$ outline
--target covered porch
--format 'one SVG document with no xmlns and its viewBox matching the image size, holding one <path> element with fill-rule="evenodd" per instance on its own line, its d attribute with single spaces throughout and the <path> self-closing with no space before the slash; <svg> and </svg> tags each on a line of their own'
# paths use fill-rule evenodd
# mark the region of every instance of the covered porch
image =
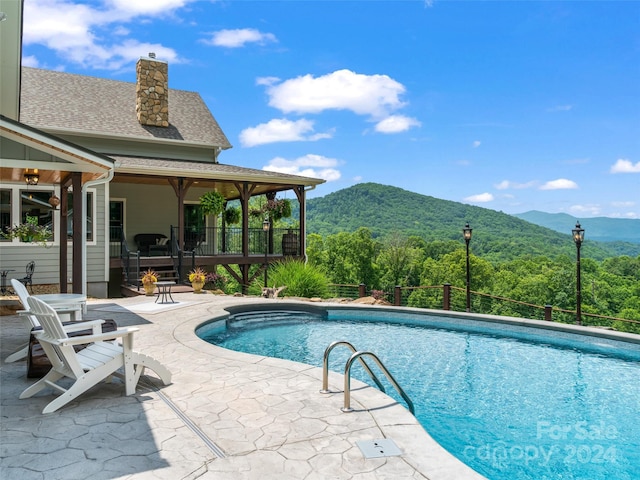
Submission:
<svg viewBox="0 0 640 480">
<path fill-rule="evenodd" d="M 182 161 L 174 162 L 159 159 L 111 156 L 116 160 L 116 172 L 110 184 L 110 205 L 121 202 L 121 220 L 115 219 L 111 211 L 109 256 L 111 270 L 121 269 L 123 284 L 135 285 L 139 282 L 140 272 L 149 267 L 168 271 L 170 276 L 179 283 L 185 281 L 189 271 L 197 266 L 210 271 L 220 266 L 246 290 L 267 264 L 287 257 L 304 258 L 305 246 L 306 191 L 325 181 L 318 179 L 212 163 Z M 226 223 L 224 215 L 206 215 L 199 211 L 199 197 L 210 191 L 217 191 L 224 197 L 225 207 L 231 205 L 240 210 L 239 222 L 231 225 Z M 256 215 L 255 201 L 273 201 L 277 196 L 286 198 L 291 204 L 294 215 L 286 225 L 274 222 L 270 215 Z"/>
</svg>

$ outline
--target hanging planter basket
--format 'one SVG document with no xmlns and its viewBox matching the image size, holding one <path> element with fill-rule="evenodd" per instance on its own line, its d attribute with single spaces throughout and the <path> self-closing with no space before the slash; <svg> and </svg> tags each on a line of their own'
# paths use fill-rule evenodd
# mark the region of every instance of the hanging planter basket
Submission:
<svg viewBox="0 0 640 480">
<path fill-rule="evenodd" d="M 199 199 L 202 210 L 205 215 L 218 215 L 224 211 L 225 200 L 224 196 L 220 193 L 216 191 L 210 191 L 201 196 Z"/>
<path fill-rule="evenodd" d="M 224 212 L 224 219 L 226 224 L 231 225 L 238 224 L 241 219 L 241 213 L 239 208 L 233 207 L 228 207 Z"/>
</svg>

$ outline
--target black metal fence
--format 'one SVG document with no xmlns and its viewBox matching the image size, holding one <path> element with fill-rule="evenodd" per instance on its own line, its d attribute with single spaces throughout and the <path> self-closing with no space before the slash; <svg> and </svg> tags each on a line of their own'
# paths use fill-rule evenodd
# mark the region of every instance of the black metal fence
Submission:
<svg viewBox="0 0 640 480">
<path fill-rule="evenodd" d="M 242 228 L 232 227 L 223 228 L 217 227 L 208 227 L 195 230 L 185 229 L 182 252 L 194 252 L 198 256 L 237 255 L 243 255 L 243 233 Z M 249 255 L 264 254 L 266 249 L 271 255 L 299 256 L 301 252 L 299 238 L 297 230 L 282 228 L 276 228 L 265 231 L 260 228 L 250 228 L 247 233 Z M 139 250 L 138 245 L 128 245 L 120 227 L 110 227 L 110 244 L 109 249 L 111 258 L 117 258 L 122 256 L 124 250 L 135 252 Z M 148 255 L 162 255 L 177 256 L 179 252 L 178 241 L 179 229 L 175 226 L 170 226 L 170 237 L 166 244 L 167 248 L 153 248 L 148 250 Z"/>
<path fill-rule="evenodd" d="M 369 296 L 385 301 L 391 305 L 466 312 L 466 289 L 446 284 L 438 286 L 396 287 L 390 293 L 381 290 L 369 289 L 363 284 L 340 285 L 332 284 L 329 290 L 332 296 L 344 298 L 355 298 Z M 471 312 L 488 315 L 505 316 L 569 323 L 577 323 L 577 311 L 562 309 L 548 305 L 542 306 L 483 293 L 471 291 Z M 581 325 L 610 328 L 618 322 L 622 322 L 629 326 L 636 325 L 640 330 L 640 321 L 626 319 L 589 313 L 581 312 Z"/>
</svg>

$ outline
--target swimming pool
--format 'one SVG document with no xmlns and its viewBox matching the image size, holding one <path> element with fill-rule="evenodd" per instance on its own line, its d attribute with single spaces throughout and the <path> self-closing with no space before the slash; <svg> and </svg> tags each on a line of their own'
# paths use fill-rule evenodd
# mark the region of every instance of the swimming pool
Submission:
<svg viewBox="0 0 640 480">
<path fill-rule="evenodd" d="M 452 454 L 490 479 L 636 479 L 640 474 L 640 423 L 636 418 L 640 407 L 640 345 L 603 338 L 504 324 L 375 309 L 328 309 L 315 312 L 300 311 L 236 313 L 226 321 L 211 323 L 198 330 L 199 337 L 217 345 L 242 352 L 288 359 L 321 367 L 324 349 L 334 340 L 348 340 L 358 348 L 375 352 L 413 400 L 418 420 L 432 436 Z M 330 368 L 342 374 L 349 351 L 336 349 L 332 354 Z M 355 363 L 352 376 L 371 383 L 360 367 Z"/>
</svg>

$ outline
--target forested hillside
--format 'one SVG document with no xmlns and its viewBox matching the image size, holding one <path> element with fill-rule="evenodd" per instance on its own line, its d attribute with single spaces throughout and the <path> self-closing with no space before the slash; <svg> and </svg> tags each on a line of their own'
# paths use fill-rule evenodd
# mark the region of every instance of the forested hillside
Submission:
<svg viewBox="0 0 640 480">
<path fill-rule="evenodd" d="M 467 221 L 473 229 L 471 247 L 474 254 L 491 261 L 503 261 L 515 259 L 527 255 L 553 257 L 560 255 L 575 255 L 575 245 L 571 238 L 571 230 L 576 222 L 569 222 L 566 226 L 566 235 L 504 213 L 488 209 L 440 199 L 407 191 L 400 188 L 372 183 L 364 183 L 317 198 L 309 199 L 307 206 L 307 231 L 325 236 L 345 232 L 353 232 L 362 226 L 370 230 L 374 238 L 400 233 L 406 236 L 417 236 L 429 242 L 454 240 L 462 242 L 462 229 Z M 640 256 L 640 245 L 628 243 L 609 244 L 589 240 L 588 232 L 581 253 L 586 257 L 598 260 L 621 255 Z"/>
<path fill-rule="evenodd" d="M 596 241 L 609 242 L 628 242 L 640 244 L 640 219 L 623 219 L 617 218 L 597 217 L 580 219 L 564 213 L 549 213 L 537 211 L 529 211 L 524 213 L 513 215 L 519 218 L 535 224 L 561 232 L 565 231 L 567 225 L 575 224 L 577 220 L 581 222 L 582 227 L 589 232 L 588 237 Z"/>
</svg>

